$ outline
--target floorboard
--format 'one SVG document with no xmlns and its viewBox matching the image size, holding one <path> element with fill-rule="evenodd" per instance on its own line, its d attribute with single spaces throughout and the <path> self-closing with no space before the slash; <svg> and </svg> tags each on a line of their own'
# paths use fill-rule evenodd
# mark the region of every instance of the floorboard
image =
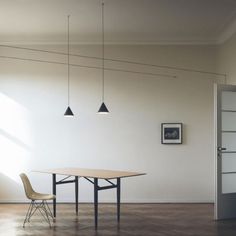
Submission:
<svg viewBox="0 0 236 236">
<path fill-rule="evenodd" d="M 99 204 L 99 211 L 98 230 L 94 229 L 93 204 L 80 204 L 78 217 L 75 213 L 74 204 L 59 204 L 57 210 L 57 218 L 51 229 L 48 225 L 42 218 L 40 214 L 33 216 L 31 222 L 26 224 L 24 229 L 22 225 L 28 206 L 27 204 L 0 204 L 0 235 L 5 236 L 25 236 L 32 235 L 39 236 L 43 235 L 62 236 L 71 236 L 75 235 L 84 236 L 135 236 L 208 236 L 236 236 L 236 220 L 216 221 L 213 220 L 213 204 L 121 204 L 121 220 L 119 225 L 116 220 L 116 208 L 115 204 Z"/>
</svg>

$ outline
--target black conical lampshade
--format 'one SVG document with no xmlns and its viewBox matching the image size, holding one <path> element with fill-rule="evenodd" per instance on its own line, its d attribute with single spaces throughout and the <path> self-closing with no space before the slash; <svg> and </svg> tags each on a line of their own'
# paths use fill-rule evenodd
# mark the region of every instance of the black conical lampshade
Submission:
<svg viewBox="0 0 236 236">
<path fill-rule="evenodd" d="M 74 116 L 74 115 L 70 107 L 68 106 L 64 114 L 64 116 Z"/>
<path fill-rule="evenodd" d="M 99 114 L 105 114 L 109 113 L 109 111 L 104 103 L 105 102 L 103 102 L 100 107 L 98 111 Z"/>
</svg>

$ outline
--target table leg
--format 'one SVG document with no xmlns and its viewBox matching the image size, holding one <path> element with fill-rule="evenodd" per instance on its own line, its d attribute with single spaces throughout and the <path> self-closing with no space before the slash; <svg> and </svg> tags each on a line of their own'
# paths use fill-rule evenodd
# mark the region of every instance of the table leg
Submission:
<svg viewBox="0 0 236 236">
<path fill-rule="evenodd" d="M 76 213 L 78 216 L 78 186 L 79 188 L 78 183 L 78 176 L 75 176 L 75 197 L 76 209 Z"/>
<path fill-rule="evenodd" d="M 119 223 L 120 219 L 120 178 L 117 178 L 117 220 Z"/>
<path fill-rule="evenodd" d="M 94 209 L 95 223 L 95 227 L 97 230 L 98 216 L 98 179 L 96 178 L 94 178 Z"/>
<path fill-rule="evenodd" d="M 56 195 L 56 174 L 53 174 L 52 177 L 53 181 L 52 179 L 53 185 L 53 194 Z M 53 216 L 56 217 L 56 198 L 54 198 L 53 201 Z"/>
</svg>

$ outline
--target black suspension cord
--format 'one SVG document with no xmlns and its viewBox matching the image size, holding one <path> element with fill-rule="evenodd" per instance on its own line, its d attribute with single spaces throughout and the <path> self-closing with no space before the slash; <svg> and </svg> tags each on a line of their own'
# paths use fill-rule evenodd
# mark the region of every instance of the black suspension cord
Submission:
<svg viewBox="0 0 236 236">
<path fill-rule="evenodd" d="M 104 102 L 104 2 L 102 2 L 102 102 Z"/>
<path fill-rule="evenodd" d="M 69 34 L 69 23 L 70 15 L 68 15 L 68 33 L 67 37 L 68 35 L 67 40 L 68 38 L 67 45 L 67 50 L 68 54 L 67 54 L 68 56 L 67 61 L 68 63 L 67 62 L 68 66 L 68 107 L 70 103 L 70 63 L 69 56 L 70 58 L 69 51 L 69 39 L 70 41 Z"/>
</svg>

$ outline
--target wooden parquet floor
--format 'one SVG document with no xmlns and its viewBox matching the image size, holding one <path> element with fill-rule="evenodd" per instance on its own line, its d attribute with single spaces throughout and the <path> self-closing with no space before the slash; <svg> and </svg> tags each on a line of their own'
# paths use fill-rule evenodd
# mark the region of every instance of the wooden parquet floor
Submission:
<svg viewBox="0 0 236 236">
<path fill-rule="evenodd" d="M 79 215 L 76 216 L 73 204 L 58 204 L 56 220 L 51 229 L 39 214 L 35 215 L 29 223 L 23 229 L 22 225 L 28 206 L 27 204 L 0 204 L 0 236 L 27 236 L 31 235 L 38 236 L 44 235 L 47 236 L 73 236 L 75 235 L 82 236 L 155 236 L 231 236 L 236 235 L 236 220 L 216 221 L 213 220 L 213 204 L 121 204 L 121 220 L 119 225 L 116 220 L 116 209 L 115 204 L 99 204 L 99 213 L 98 230 L 94 229 L 93 204 L 80 204 L 79 209 Z"/>
</svg>

